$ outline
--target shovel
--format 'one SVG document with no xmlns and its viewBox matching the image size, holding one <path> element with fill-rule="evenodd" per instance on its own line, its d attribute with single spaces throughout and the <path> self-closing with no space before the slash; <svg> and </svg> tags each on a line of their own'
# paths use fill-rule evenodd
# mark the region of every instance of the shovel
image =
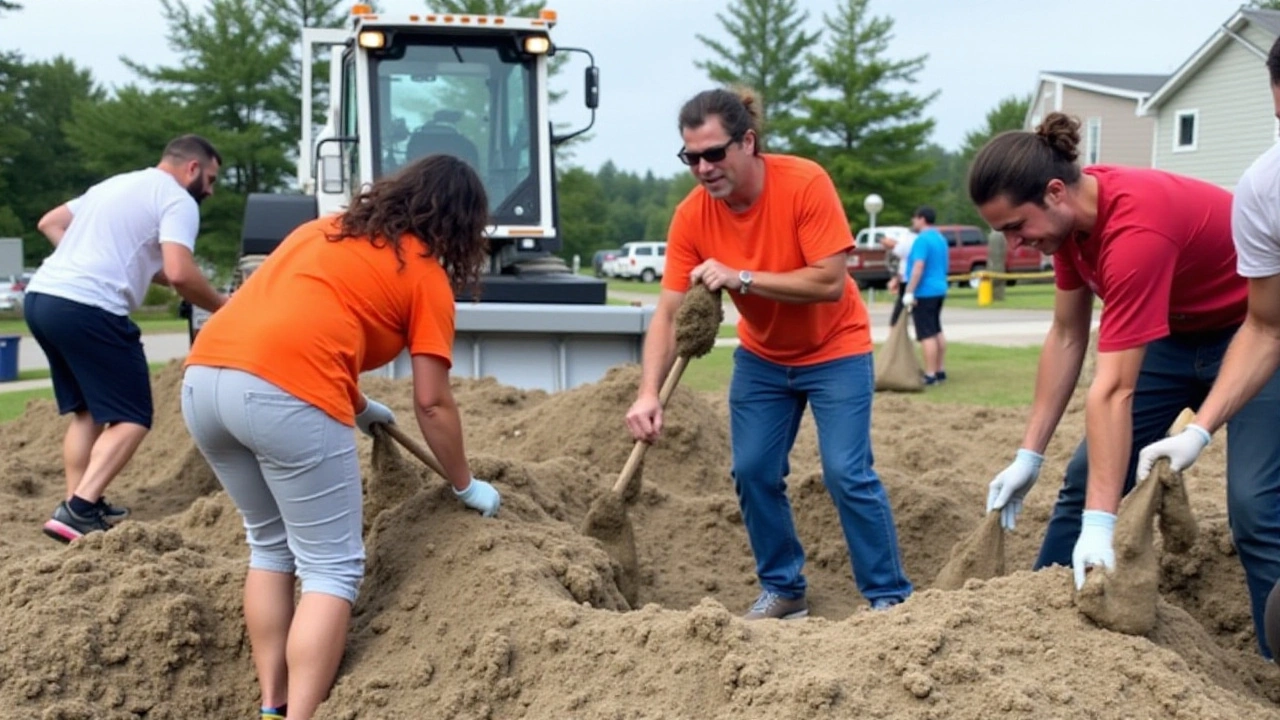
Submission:
<svg viewBox="0 0 1280 720">
<path fill-rule="evenodd" d="M 584 519 L 582 533 L 598 540 L 622 569 L 618 582 L 619 591 L 633 608 L 638 602 L 639 572 L 634 531 L 627 513 L 627 503 L 637 495 L 641 475 L 640 468 L 649 443 L 638 439 L 612 488 L 593 503 Z M 659 393 L 659 404 L 664 409 L 691 358 L 705 356 L 713 347 L 724 315 L 719 293 L 713 293 L 700 284 L 695 284 L 686 294 L 675 320 L 677 357 L 666 377 Z"/>
<path fill-rule="evenodd" d="M 376 430 L 384 432 L 395 441 L 443 479 L 448 480 L 447 475 L 438 460 L 426 449 L 413 440 L 396 425 L 379 423 L 375 426 Z"/>
</svg>

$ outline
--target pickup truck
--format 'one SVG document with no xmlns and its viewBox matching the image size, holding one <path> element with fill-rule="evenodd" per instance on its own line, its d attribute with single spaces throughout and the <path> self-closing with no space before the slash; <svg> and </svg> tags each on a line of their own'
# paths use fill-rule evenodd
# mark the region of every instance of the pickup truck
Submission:
<svg viewBox="0 0 1280 720">
<path fill-rule="evenodd" d="M 949 247 L 948 275 L 961 275 L 985 269 L 988 265 L 987 233 L 975 226 L 957 225 L 940 225 L 935 227 L 947 239 Z M 861 288 L 872 287 L 885 288 L 891 275 L 887 262 L 888 250 L 882 246 L 865 247 L 855 246 L 847 258 L 847 270 Z M 1023 246 L 1007 251 L 1006 270 L 1012 273 L 1024 273 L 1039 272 L 1052 267 L 1050 258 L 1031 248 Z M 965 280 L 957 284 L 976 286 L 976 281 Z M 1009 284 L 1016 284 L 1012 279 Z"/>
</svg>

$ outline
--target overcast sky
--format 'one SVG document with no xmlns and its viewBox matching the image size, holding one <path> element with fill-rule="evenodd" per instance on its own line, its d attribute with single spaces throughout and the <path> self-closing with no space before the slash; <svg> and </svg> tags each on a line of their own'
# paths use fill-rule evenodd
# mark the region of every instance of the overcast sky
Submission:
<svg viewBox="0 0 1280 720">
<path fill-rule="evenodd" d="M 870 11 L 896 21 L 889 53 L 896 58 L 929 55 L 915 91 L 941 91 L 929 110 L 937 122 L 933 142 L 957 150 L 966 132 L 982 126 L 986 113 L 1007 95 L 1032 93 L 1038 71 L 1171 73 L 1241 6 L 1239 0 L 1075 0 L 1071 3 L 1043 3 L 1030 0 L 871 0 Z M 560 14 L 553 37 L 557 44 L 590 48 L 601 70 L 601 103 L 592 140 L 577 151 L 576 162 L 592 170 L 611 159 L 622 169 L 668 176 L 682 170 L 674 155 L 681 145 L 673 122 L 681 102 L 711 84 L 693 62 L 711 56 L 694 35 L 725 36 L 715 15 L 729 5 L 728 0 L 553 0 L 547 3 Z M 0 48 L 19 51 L 29 59 L 46 59 L 60 53 L 89 68 L 98 81 L 109 87 L 129 83 L 135 77 L 118 59 L 123 55 L 146 65 L 171 64 L 176 57 L 168 43 L 159 0 L 24 0 L 25 9 L 0 17 Z M 558 121 L 586 122 L 580 94 L 581 64 L 575 64 L 562 82 L 572 95 L 556 109 Z M 816 28 L 825 13 L 833 13 L 841 0 L 799 0 Z M 383 14 L 418 12 L 426 7 L 420 0 L 382 0 Z"/>
</svg>

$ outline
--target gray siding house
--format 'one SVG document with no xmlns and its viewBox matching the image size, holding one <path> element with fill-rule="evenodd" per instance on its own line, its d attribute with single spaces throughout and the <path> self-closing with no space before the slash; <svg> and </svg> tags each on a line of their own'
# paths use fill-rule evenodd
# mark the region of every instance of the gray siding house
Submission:
<svg viewBox="0 0 1280 720">
<path fill-rule="evenodd" d="M 1200 178 L 1231 189 L 1253 160 L 1276 142 L 1278 129 L 1265 59 L 1280 32 L 1280 11 L 1241 9 L 1214 31 L 1207 41 L 1142 104 L 1141 113 L 1155 121 L 1150 164 L 1156 168 Z"/>
<path fill-rule="evenodd" d="M 1155 118 L 1141 114 L 1142 103 L 1168 79 L 1167 75 L 1042 72 L 1024 122 L 1024 129 L 1033 130 L 1050 112 L 1059 111 L 1075 117 L 1081 122 L 1081 164 L 1086 165 L 1101 163 L 1145 167 L 1152 163 L 1151 140 L 1156 123 Z"/>
</svg>

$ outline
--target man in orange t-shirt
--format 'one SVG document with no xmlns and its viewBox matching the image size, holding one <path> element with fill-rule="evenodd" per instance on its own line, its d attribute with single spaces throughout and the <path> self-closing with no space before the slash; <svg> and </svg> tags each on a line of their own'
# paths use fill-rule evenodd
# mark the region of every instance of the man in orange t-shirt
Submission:
<svg viewBox="0 0 1280 720">
<path fill-rule="evenodd" d="M 200 332 L 187 358 L 182 393 L 183 417 L 200 450 L 242 515 L 251 557 L 244 593 L 244 613 L 262 695 L 263 717 L 309 718 L 329 691 L 343 653 L 350 614 L 364 571 L 362 490 L 353 425 L 369 435 L 376 424 L 395 422 L 390 410 L 359 392 L 358 374 L 389 363 L 406 347 L 411 355 L 414 406 L 417 423 L 462 503 L 491 517 L 499 510 L 500 496 L 490 484 L 471 476 L 464 448 L 460 415 L 448 384 L 454 329 L 454 289 L 474 284 L 485 260 L 488 201 L 481 181 L 466 163 L 451 156 L 429 156 L 378 182 L 354 200 L 346 213 L 309 222 L 291 233 Z M 294 607 L 295 576 L 301 580 L 301 598 Z"/>
<path fill-rule="evenodd" d="M 670 225 L 663 288 L 646 340 L 639 393 L 625 419 L 634 438 L 653 443 L 663 428 L 658 392 L 675 354 L 674 315 L 692 282 L 728 291 L 739 311 L 739 339 L 730 391 L 732 475 L 763 590 L 745 618 L 800 618 L 808 614 L 803 551 L 796 532 L 785 483 L 789 456 L 806 404 L 811 405 L 817 427 L 824 479 L 838 511 L 859 590 L 875 609 L 886 609 L 905 600 L 913 590 L 903 571 L 890 504 L 873 466 L 870 436 L 873 366 L 868 314 L 846 270 L 846 255 L 853 245 L 848 223 L 832 180 L 820 166 L 803 158 L 759 153 L 759 120 L 753 96 L 715 89 L 698 94 L 681 108 L 679 122 L 685 148 L 678 154 L 701 182 L 678 207 Z"/>
</svg>

